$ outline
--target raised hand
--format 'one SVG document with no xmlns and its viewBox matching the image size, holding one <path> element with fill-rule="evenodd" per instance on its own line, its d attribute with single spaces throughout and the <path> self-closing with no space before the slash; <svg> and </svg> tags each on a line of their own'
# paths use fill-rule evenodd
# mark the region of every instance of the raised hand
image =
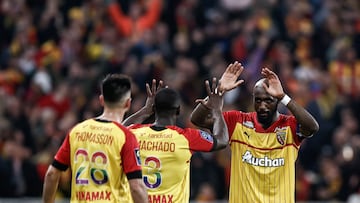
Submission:
<svg viewBox="0 0 360 203">
<path fill-rule="evenodd" d="M 221 110 L 223 106 L 223 92 L 219 91 L 218 88 L 221 84 L 220 80 L 218 84 L 217 83 L 217 79 L 214 77 L 212 80 L 212 84 L 210 87 L 210 83 L 207 79 L 205 82 L 205 85 L 208 97 L 205 99 L 199 99 L 195 101 L 198 102 L 199 102 L 209 109 L 212 109 Z"/>
<path fill-rule="evenodd" d="M 267 93 L 268 93 L 274 97 L 280 99 L 282 99 L 285 94 L 282 87 L 281 83 L 277 75 L 272 71 L 267 68 L 262 68 L 261 73 L 266 79 L 268 82 L 268 87 L 266 83 L 263 83 L 263 85 Z"/>
<path fill-rule="evenodd" d="M 156 84 L 157 82 L 154 78 L 152 81 L 151 88 L 150 86 L 147 82 L 146 85 L 146 87 L 147 97 L 144 108 L 148 108 L 152 110 L 152 107 L 154 103 L 154 99 L 156 94 L 160 89 L 164 87 L 163 81 L 161 79 L 158 84 L 157 86 Z"/>
<path fill-rule="evenodd" d="M 122 124 L 126 126 L 137 123 L 142 123 L 147 119 L 148 119 L 154 114 L 153 110 L 153 106 L 156 93 L 162 88 L 164 87 L 163 81 L 161 79 L 158 84 L 157 86 L 156 83 L 157 81 L 154 79 L 153 78 L 151 88 L 150 86 L 147 82 L 146 85 L 147 98 L 144 107 L 143 107 L 139 110 L 124 120 Z"/>
<path fill-rule="evenodd" d="M 238 80 L 238 79 L 244 68 L 241 63 L 240 63 L 236 61 L 233 63 L 229 64 L 225 71 L 222 75 L 219 81 L 220 83 L 219 87 L 219 91 L 224 92 L 229 91 L 237 87 L 243 83 L 245 81 L 243 80 Z"/>
</svg>

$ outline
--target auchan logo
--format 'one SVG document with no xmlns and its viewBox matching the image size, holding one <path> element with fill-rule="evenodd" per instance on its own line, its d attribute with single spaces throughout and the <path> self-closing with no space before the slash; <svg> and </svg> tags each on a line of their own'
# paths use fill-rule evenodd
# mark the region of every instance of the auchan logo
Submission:
<svg viewBox="0 0 360 203">
<path fill-rule="evenodd" d="M 251 165 L 265 167 L 278 167 L 283 166 L 285 165 L 285 161 L 284 158 L 278 158 L 272 159 L 266 156 L 262 158 L 254 157 L 252 153 L 251 152 L 247 150 L 243 155 L 242 157 L 242 161 Z"/>
</svg>

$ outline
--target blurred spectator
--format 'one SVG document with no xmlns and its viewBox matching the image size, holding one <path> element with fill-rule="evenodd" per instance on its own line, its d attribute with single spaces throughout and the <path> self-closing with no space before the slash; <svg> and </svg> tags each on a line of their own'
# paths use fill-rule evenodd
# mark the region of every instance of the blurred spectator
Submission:
<svg viewBox="0 0 360 203">
<path fill-rule="evenodd" d="M 224 169 L 219 166 L 219 165 L 213 157 L 212 153 L 208 154 L 200 153 L 196 153 L 192 158 L 190 171 L 191 189 L 190 195 L 191 199 L 195 199 L 198 201 L 213 201 L 219 199 L 223 199 L 225 191 L 225 189 L 223 186 L 225 183 L 225 174 Z"/>
<path fill-rule="evenodd" d="M 97 98 L 99 80 L 108 73 L 124 73 L 132 77 L 134 83 L 132 92 L 133 104 L 129 114 L 141 107 L 146 96 L 145 83 L 154 78 L 164 80 L 165 84 L 177 89 L 181 94 L 183 102 L 178 125 L 183 126 L 191 125 L 188 119 L 196 99 L 205 96 L 203 81 L 214 76 L 219 77 L 229 63 L 238 60 L 245 66 L 243 86 L 225 95 L 224 109 L 234 109 L 249 110 L 252 98 L 251 91 L 253 84 L 259 77 L 259 69 L 265 66 L 273 69 L 279 76 L 287 92 L 313 114 L 321 126 L 318 134 L 304 142 L 300 150 L 297 166 L 297 198 L 304 201 L 319 200 L 324 201 L 337 200 L 344 201 L 356 198 L 360 190 L 360 104 L 360 4 L 358 0 L 337 1 L 333 0 L 320 1 L 312 0 L 293 1 L 289 0 L 206 0 L 175 0 L 171 1 L 155 0 L 81 0 L 77 1 L 41 0 L 0 0 L 0 179 L 0 197 L 38 196 L 42 186 L 41 182 L 47 166 L 72 123 L 97 115 L 101 109 Z M 215 198 L 209 191 L 214 190 L 216 199 L 227 199 L 229 155 L 225 149 L 208 157 L 196 156 L 193 161 L 193 172 L 191 185 L 191 198 L 205 201 Z M 69 186 L 65 175 L 58 196 L 68 196 Z"/>
<path fill-rule="evenodd" d="M 120 4 L 113 0 L 105 0 L 106 4 L 108 4 L 108 11 L 118 30 L 121 35 L 128 37 L 135 42 L 141 39 L 141 35 L 147 30 L 152 29 L 159 19 L 161 14 L 162 6 L 162 0 L 138 1 L 131 1 L 129 10 L 128 15 L 124 14 Z"/>
</svg>

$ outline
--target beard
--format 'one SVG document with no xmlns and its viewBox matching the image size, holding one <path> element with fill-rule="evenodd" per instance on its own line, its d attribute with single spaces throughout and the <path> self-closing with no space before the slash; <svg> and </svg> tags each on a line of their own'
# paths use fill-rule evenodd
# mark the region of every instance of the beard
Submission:
<svg viewBox="0 0 360 203">
<path fill-rule="evenodd" d="M 273 118 L 274 112 L 270 112 L 271 111 L 267 112 L 257 112 L 257 118 L 260 124 L 261 123 L 262 125 L 269 126 L 270 126 L 273 120 Z"/>
</svg>

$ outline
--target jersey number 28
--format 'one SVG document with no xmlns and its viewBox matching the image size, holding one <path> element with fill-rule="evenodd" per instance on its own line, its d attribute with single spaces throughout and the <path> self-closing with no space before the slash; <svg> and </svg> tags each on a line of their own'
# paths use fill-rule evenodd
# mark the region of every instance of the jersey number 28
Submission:
<svg viewBox="0 0 360 203">
<path fill-rule="evenodd" d="M 81 185 L 86 185 L 90 182 L 89 181 L 87 177 L 81 174 L 87 173 L 85 172 L 90 172 L 90 176 L 92 181 L 96 184 L 98 184 L 98 185 L 107 183 L 109 178 L 106 170 L 100 167 L 106 165 L 108 159 L 105 153 L 98 151 L 93 153 L 90 157 L 91 158 L 89 161 L 89 155 L 86 149 L 77 149 L 75 153 L 75 163 L 81 161 L 80 163 L 80 167 L 76 170 L 76 176 L 75 178 L 76 184 Z M 80 160 L 81 155 L 84 158 Z M 96 160 L 100 158 L 100 162 Z"/>
</svg>

